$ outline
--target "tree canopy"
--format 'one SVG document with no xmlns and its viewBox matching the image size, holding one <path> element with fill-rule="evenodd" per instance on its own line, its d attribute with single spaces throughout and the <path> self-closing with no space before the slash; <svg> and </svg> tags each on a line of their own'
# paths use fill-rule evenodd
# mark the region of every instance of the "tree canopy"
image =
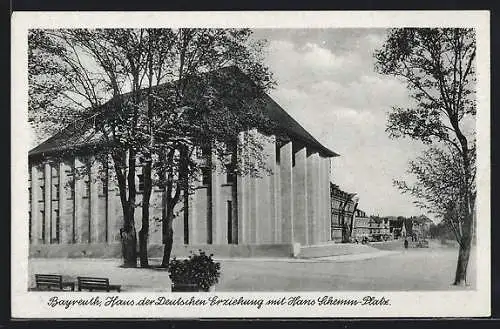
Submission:
<svg viewBox="0 0 500 329">
<path fill-rule="evenodd" d="M 379 73 L 396 77 L 406 83 L 412 103 L 408 108 L 393 107 L 388 117 L 386 130 L 391 138 L 408 137 L 432 146 L 419 157 L 410 163 L 409 173 L 414 175 L 416 183 L 411 185 L 401 181 L 395 181 L 395 185 L 404 193 L 409 193 L 417 199 L 416 203 L 445 219 L 452 228 L 460 245 L 455 284 L 465 283 L 466 273 L 474 226 L 475 197 L 475 170 L 476 150 L 475 129 L 476 101 L 475 97 L 476 83 L 476 41 L 474 29 L 454 28 L 402 28 L 390 30 L 383 46 L 375 52 L 376 69 Z"/>
<path fill-rule="evenodd" d="M 90 153 L 112 158 L 109 164 L 114 170 L 118 184 L 124 216 L 124 230 L 131 242 L 126 249 L 130 251 L 129 264 L 135 263 L 135 245 L 134 210 L 136 203 L 135 175 L 138 164 L 142 167 L 145 188 L 142 198 L 142 213 L 141 248 L 145 254 L 149 227 L 149 202 L 152 186 L 157 185 L 163 189 L 165 213 L 162 220 L 165 226 L 171 227 L 173 208 L 179 200 L 183 190 L 188 193 L 190 182 L 199 178 L 200 161 L 196 159 L 200 150 L 208 146 L 226 168 L 227 156 L 235 151 L 232 147 L 241 132 L 256 128 L 265 130 L 272 124 L 261 112 L 264 91 L 274 86 L 271 73 L 262 60 L 263 41 L 251 38 L 252 31 L 248 29 L 182 29 L 81 29 L 33 30 L 29 32 L 30 103 L 29 120 L 38 131 L 52 133 L 70 123 L 87 122 L 81 127 L 89 127 L 101 140 Z M 229 163 L 229 168 L 241 174 L 256 174 L 265 167 L 261 138 L 256 134 L 247 134 L 238 147 L 243 147 L 253 162 L 249 165 L 242 163 L 234 169 Z M 239 69 L 246 75 L 246 81 L 239 79 Z"/>
</svg>

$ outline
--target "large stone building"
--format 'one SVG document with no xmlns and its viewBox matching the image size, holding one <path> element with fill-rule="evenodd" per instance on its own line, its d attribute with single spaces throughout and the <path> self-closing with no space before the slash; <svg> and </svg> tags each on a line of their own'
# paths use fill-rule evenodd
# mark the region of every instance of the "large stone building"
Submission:
<svg viewBox="0 0 500 329">
<path fill-rule="evenodd" d="M 346 192 L 340 189 L 339 186 L 332 183 L 330 183 L 331 216 L 330 227 L 330 238 L 332 241 L 339 242 L 342 240 L 342 235 L 343 225 L 351 226 L 355 214 L 354 214 L 357 201 L 355 194 Z"/>
<path fill-rule="evenodd" d="M 286 138 L 277 139 L 275 135 L 267 135 L 264 150 L 271 173 L 261 178 L 229 175 L 216 170 L 199 173 L 203 176 L 193 194 L 184 194 L 185 200 L 179 204 L 174 222 L 174 245 L 229 245 L 233 246 L 287 244 L 315 245 L 330 241 L 330 158 L 338 155 L 321 144 L 266 94 L 264 111 L 280 128 L 280 135 L 284 130 Z M 30 200 L 29 223 L 29 237 L 31 246 L 87 245 L 91 244 L 119 245 L 123 214 L 117 186 L 113 178 L 112 169 L 107 170 L 85 146 L 100 143 L 99 135 L 89 125 L 72 125 L 29 151 L 29 192 Z M 162 244 L 161 225 L 156 219 L 161 216 L 161 190 L 154 187 L 151 202 L 151 221 L 150 244 Z M 136 173 L 136 183 L 138 195 L 135 216 L 136 229 L 140 230 L 142 179 L 142 171 L 140 166 Z M 89 172 L 81 177 L 75 174 L 80 167 L 90 166 Z M 72 148 L 71 157 L 62 157 L 62 151 Z M 99 173 L 104 170 L 104 180 Z M 237 69 L 234 74 L 243 74 Z M 237 154 L 242 158 L 246 154 Z"/>
</svg>

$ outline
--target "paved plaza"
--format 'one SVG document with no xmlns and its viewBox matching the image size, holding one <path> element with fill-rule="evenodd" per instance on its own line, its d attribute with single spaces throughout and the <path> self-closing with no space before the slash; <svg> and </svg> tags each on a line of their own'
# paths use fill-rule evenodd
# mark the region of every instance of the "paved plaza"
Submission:
<svg viewBox="0 0 500 329">
<path fill-rule="evenodd" d="M 469 271 L 469 286 L 464 288 L 452 286 L 458 252 L 456 248 L 403 249 L 395 246 L 392 250 L 381 250 L 375 253 L 306 259 L 287 259 L 283 258 L 267 259 L 219 259 L 222 267 L 222 275 L 215 291 L 354 291 L 358 290 L 373 291 L 400 291 L 466 289 L 474 289 L 476 268 L 474 252 L 471 257 Z M 34 287 L 34 273 L 48 273 L 61 274 L 68 280 L 76 280 L 76 276 L 93 276 L 108 277 L 111 284 L 121 284 L 124 292 L 144 291 L 159 292 L 170 292 L 170 281 L 166 270 L 157 268 L 143 269 L 120 268 L 120 259 L 69 259 L 53 258 L 45 259 L 37 258 L 29 260 L 29 286 Z M 160 264 L 160 259 L 151 259 L 151 265 Z"/>
</svg>

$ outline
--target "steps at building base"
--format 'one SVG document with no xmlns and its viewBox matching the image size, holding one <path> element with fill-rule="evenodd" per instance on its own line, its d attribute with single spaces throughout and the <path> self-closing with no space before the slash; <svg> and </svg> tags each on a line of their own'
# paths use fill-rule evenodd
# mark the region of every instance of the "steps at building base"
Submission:
<svg viewBox="0 0 500 329">
<path fill-rule="evenodd" d="M 342 255 L 377 252 L 379 249 L 374 248 L 367 245 L 357 244 L 351 244 L 332 243 L 312 246 L 301 246 L 297 244 L 260 244 L 224 245 L 207 244 L 193 245 L 181 245 L 177 244 L 173 246 L 172 257 L 185 257 L 189 256 L 191 252 L 197 252 L 201 249 L 208 254 L 213 254 L 217 258 L 280 258 L 284 257 L 307 258 L 325 257 Z M 93 243 L 91 244 L 68 244 L 30 245 L 30 257 L 39 258 L 121 258 L 121 243 L 115 243 L 110 244 L 100 243 Z M 148 256 L 151 258 L 161 258 L 163 255 L 163 245 L 159 244 L 153 244 L 148 247 Z"/>
<path fill-rule="evenodd" d="M 253 245 L 249 244 L 241 245 L 210 245 L 206 244 L 200 245 L 177 245 L 173 245 L 172 257 L 185 257 L 189 256 L 191 252 L 196 252 L 200 249 L 204 251 L 208 254 L 213 254 L 218 258 L 225 258 L 274 257 L 293 257 L 294 253 L 294 246 L 291 244 L 258 244 Z M 63 244 L 41 245 L 30 245 L 30 257 L 39 258 L 121 258 L 121 243 L 115 243 L 109 244 L 101 243 L 94 243 L 90 244 Z M 151 258 L 161 258 L 163 255 L 163 245 L 153 244 L 148 247 L 148 256 Z"/>
<path fill-rule="evenodd" d="M 341 243 L 328 243 L 330 244 L 325 244 L 310 246 L 304 246 L 300 248 L 300 251 L 296 257 L 301 258 L 312 258 L 334 256 L 356 254 L 367 253 L 371 253 L 378 252 L 379 250 L 370 246 L 361 244 Z"/>
</svg>

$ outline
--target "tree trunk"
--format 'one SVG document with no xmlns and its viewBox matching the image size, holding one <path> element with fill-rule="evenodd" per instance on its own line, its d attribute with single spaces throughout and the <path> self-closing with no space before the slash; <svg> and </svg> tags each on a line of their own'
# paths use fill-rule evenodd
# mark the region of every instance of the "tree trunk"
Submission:
<svg viewBox="0 0 500 329">
<path fill-rule="evenodd" d="M 144 268 L 145 268 L 149 267 L 148 258 L 148 236 L 149 236 L 148 232 L 149 228 L 147 227 L 142 226 L 140 231 L 139 232 L 139 250 L 140 266 Z"/>
<path fill-rule="evenodd" d="M 164 252 L 161 267 L 168 268 L 170 260 L 171 253 L 173 245 L 173 228 L 169 228 L 165 238 L 164 245 Z"/>
<path fill-rule="evenodd" d="M 137 267 L 137 252 L 136 248 L 137 244 L 136 231 L 134 225 L 130 225 L 130 220 L 128 217 L 125 222 L 126 224 L 120 231 L 122 247 L 122 253 L 124 261 L 123 267 Z M 130 216 L 129 212 L 126 216 Z"/>
<path fill-rule="evenodd" d="M 464 219 L 463 228 L 463 232 L 462 237 L 459 242 L 459 251 L 456 272 L 455 276 L 454 285 L 466 285 L 467 281 L 467 271 L 470 254 L 472 242 L 472 231 L 473 227 L 472 222 L 472 214 L 468 213 Z"/>
<path fill-rule="evenodd" d="M 124 261 L 124 267 L 137 267 L 137 237 L 134 218 L 135 206 L 135 198 L 136 194 L 135 187 L 135 153 L 133 149 L 129 149 L 128 153 L 128 161 L 127 186 L 129 199 L 126 201 L 125 194 L 125 185 L 123 176 L 120 178 L 121 184 L 119 184 L 120 192 L 120 197 L 122 201 L 122 207 L 124 215 L 124 225 L 120 233 L 122 242 L 122 250 Z"/>
<path fill-rule="evenodd" d="M 148 250 L 149 228 L 149 212 L 150 198 L 152 190 L 151 171 L 151 162 L 147 162 L 143 168 L 144 186 L 142 206 L 142 222 L 141 229 L 139 233 L 139 245 L 140 267 L 149 267 L 148 260 Z"/>
<path fill-rule="evenodd" d="M 161 266 L 167 268 L 168 268 L 170 260 L 171 253 L 173 245 L 173 226 L 172 228 L 173 220 L 173 209 L 167 209 L 167 215 L 165 219 L 162 224 L 162 231 L 164 248 L 164 252 Z"/>
<path fill-rule="evenodd" d="M 470 253 L 470 245 L 462 244 L 460 244 L 458 258 L 456 271 L 454 285 L 466 285 L 467 279 L 467 270 Z"/>
</svg>

